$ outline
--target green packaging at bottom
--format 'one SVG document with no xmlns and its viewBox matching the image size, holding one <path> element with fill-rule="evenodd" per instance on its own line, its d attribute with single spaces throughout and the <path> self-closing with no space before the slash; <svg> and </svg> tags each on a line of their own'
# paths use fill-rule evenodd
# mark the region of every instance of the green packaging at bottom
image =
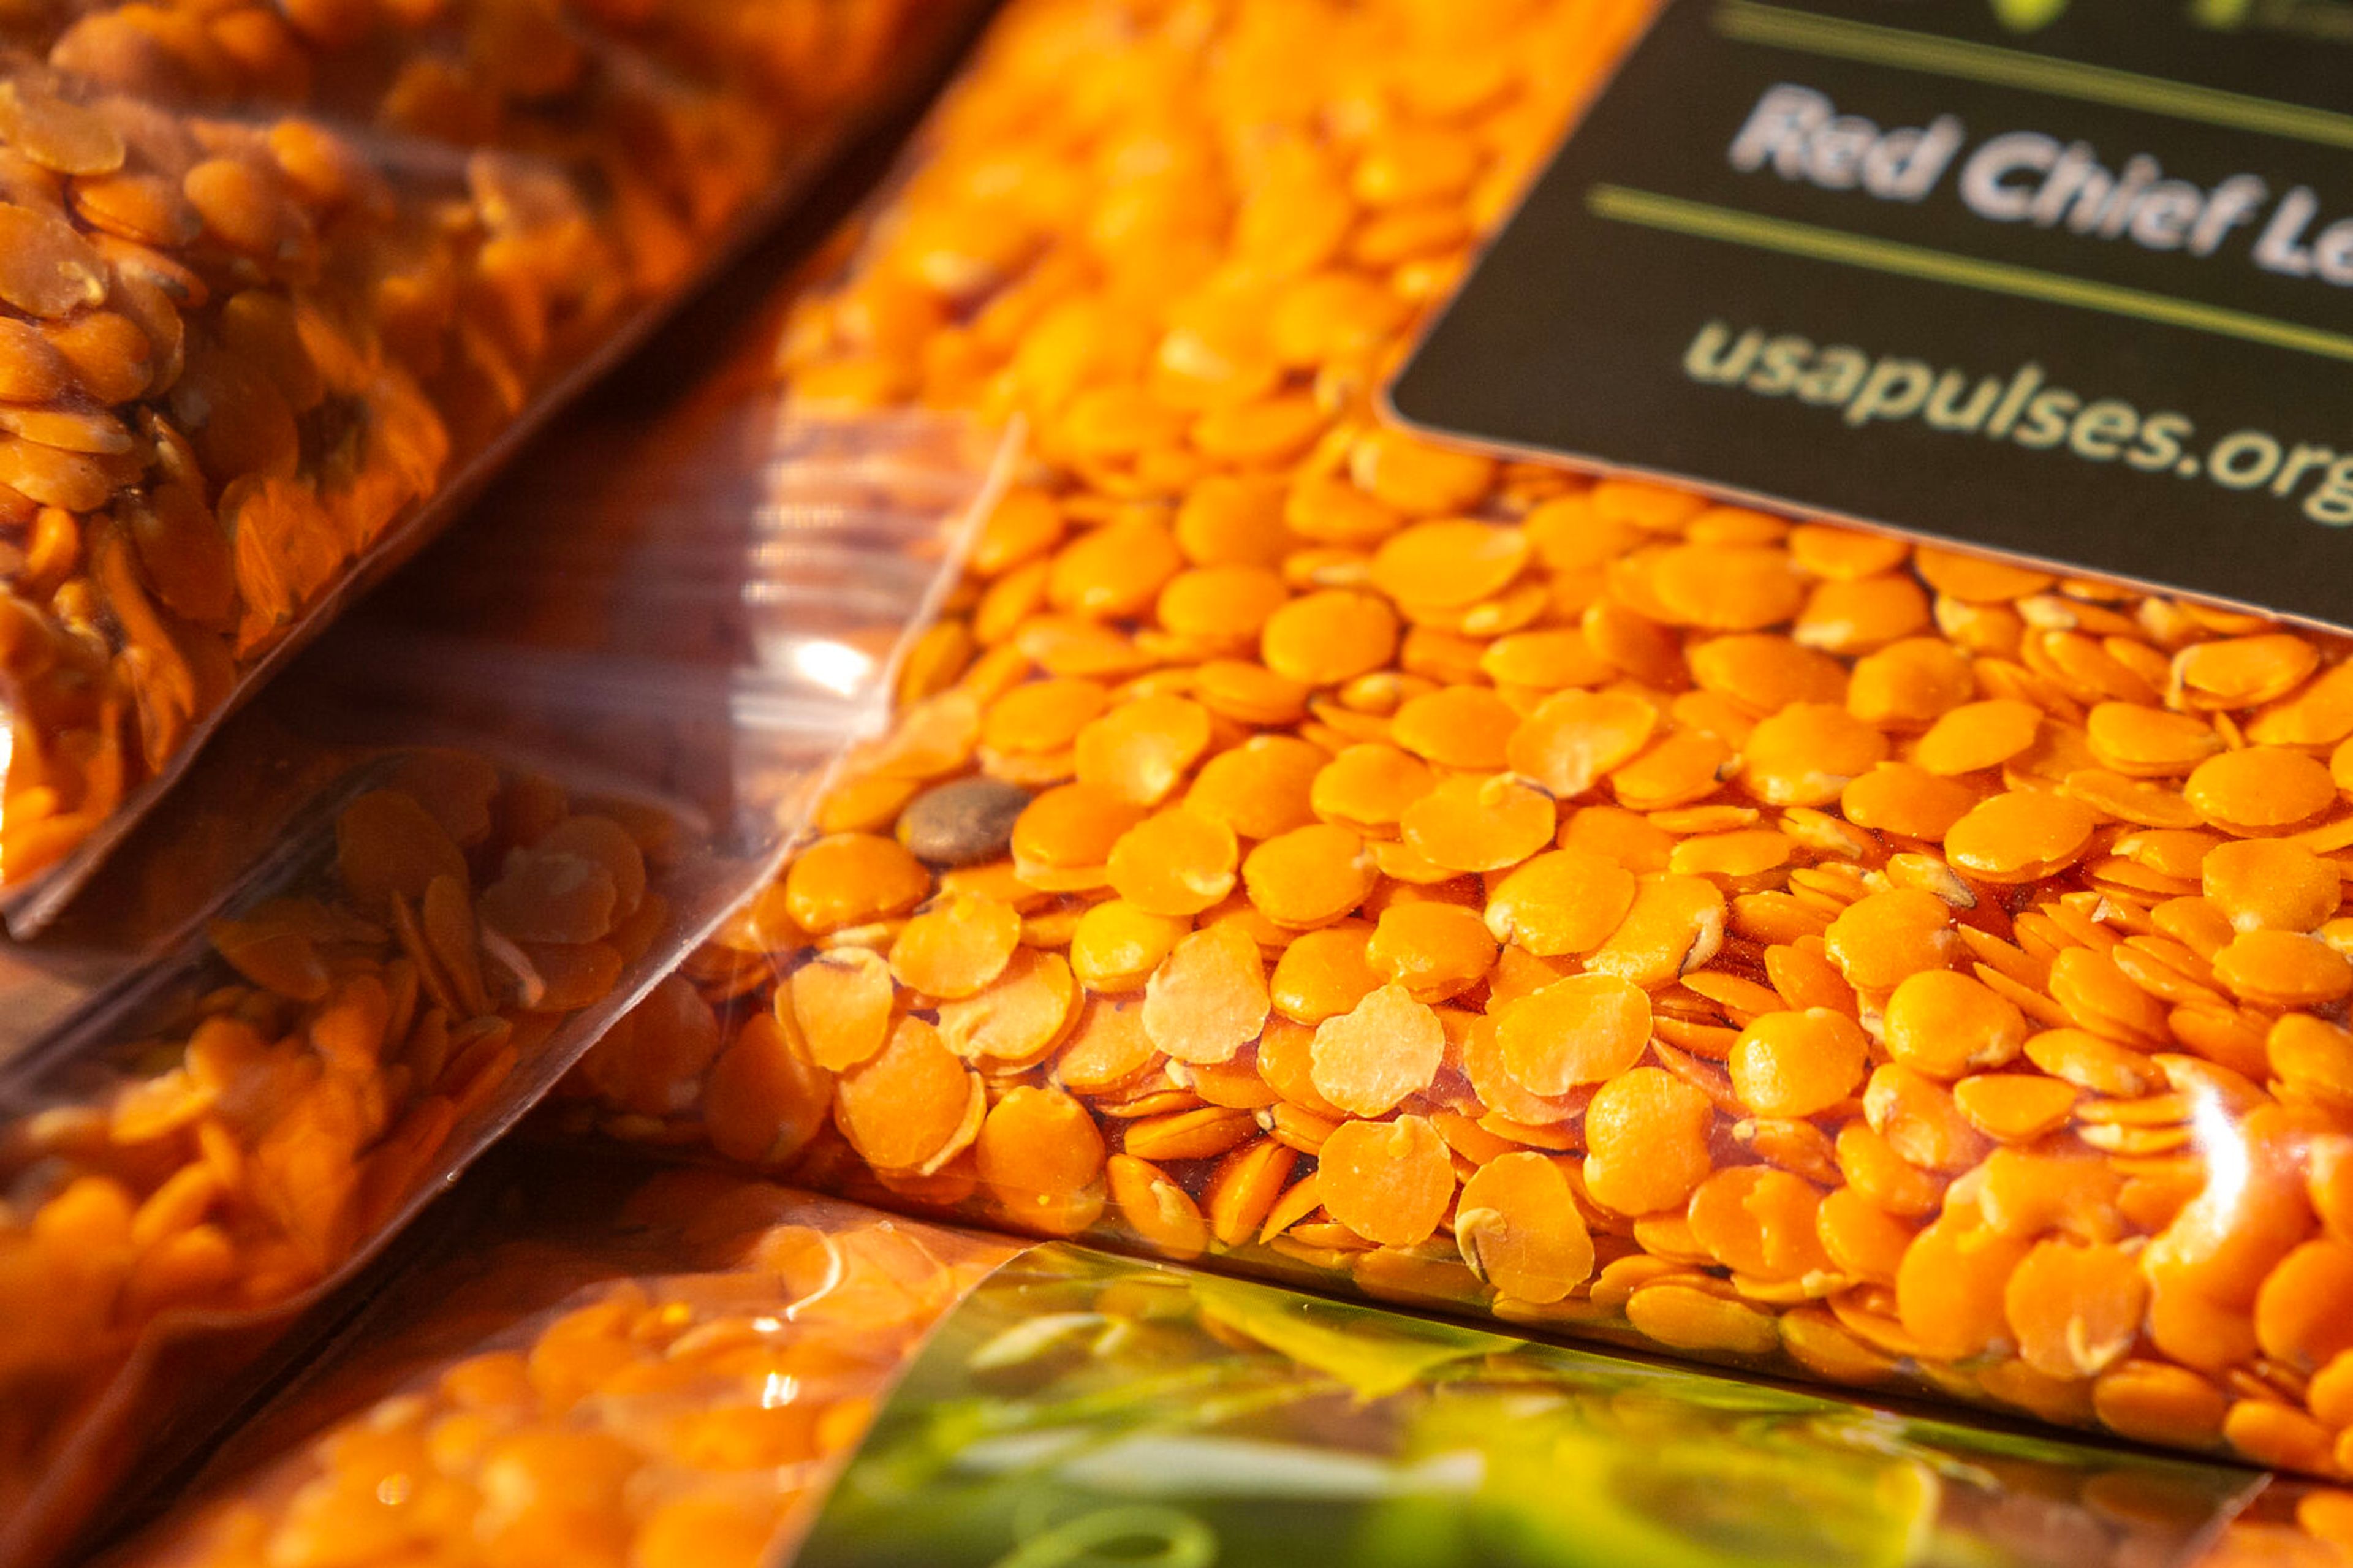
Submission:
<svg viewBox="0 0 2353 1568">
<path fill-rule="evenodd" d="M 1778 1568 L 2129 1564 L 2145 1568 L 2193 1562 L 2262 1479 L 2235 1468 L 1930 1419 L 1662 1365 L 1572 1350 L 1058 1245 L 1035 1247 L 991 1275 L 936 1330 L 844 1473 L 797 1559 L 803 1568 L 1268 1568 L 1310 1563 L 1360 1568 Z"/>
</svg>

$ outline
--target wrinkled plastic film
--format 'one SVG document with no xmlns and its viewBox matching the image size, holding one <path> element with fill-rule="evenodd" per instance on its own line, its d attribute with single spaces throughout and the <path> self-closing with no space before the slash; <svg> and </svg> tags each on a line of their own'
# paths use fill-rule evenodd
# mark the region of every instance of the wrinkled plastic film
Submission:
<svg viewBox="0 0 2353 1568">
<path fill-rule="evenodd" d="M 199 1480 L 194 1498 L 112 1562 L 190 1567 L 264 1560 L 295 1565 L 377 1561 L 406 1551 L 482 1563 L 600 1560 L 742 1568 L 783 1562 L 879 1404 L 937 1320 L 1019 1247 L 738 1178 L 680 1172 L 616 1183 L 607 1169 L 541 1153 L 542 1170 L 516 1178 L 508 1161 L 502 1190 L 435 1243 L 299 1384 L 275 1401 Z M 593 1215 L 553 1183 L 563 1173 L 606 1201 Z"/>
<path fill-rule="evenodd" d="M 671 1074 L 672 1112 L 603 1118 L 629 1138 L 697 1141 L 818 1188 L 1792 1376 L 1926 1395 L 2328 1477 L 2353 1464 L 2353 1229 L 2345 862 L 2353 677 L 2345 642 L 2200 604 L 1419 441 L 1382 422 L 1377 387 L 1634 22 L 1635 9 L 1567 3 L 1443 13 L 1401 1 L 1336 14 L 1246 5 L 1198 29 L 1113 2 L 1030 0 L 997 21 L 844 283 L 799 312 L 784 352 L 795 395 L 848 405 L 971 406 L 1029 418 L 1035 460 L 978 536 L 968 577 L 887 741 L 860 753 L 789 870 L 685 971 L 704 994 L 765 1001 L 757 1059 Z"/>
<path fill-rule="evenodd" d="M 21 27 L 0 77 L 0 150 L 6 166 L 5 412 L 0 415 L 0 581 L 5 584 L 7 753 L 0 800 L 0 902 L 20 932 L 47 920 L 230 706 L 359 586 L 412 551 L 545 414 L 615 355 L 943 47 L 954 11 L 883 0 L 791 0 L 786 5 L 576 5 L 470 0 L 448 7 L 89 5 Z"/>
<path fill-rule="evenodd" d="M 1619 1562 L 2082 1564 L 2182 1565 L 2260 1483 L 2243 1470 L 1963 1426 L 1595 1354 L 1079 1249 L 985 1238 L 705 1170 L 655 1174 L 607 1151 L 540 1147 L 487 1160 L 448 1206 L 428 1256 L 407 1261 L 369 1308 L 117 1562 L 329 1563 L 578 1560 L 776 1565 L 1085 1560 L 1086 1545 L 1249 1568 L 1294 1562 L 1477 1563 L 1498 1553 L 1552 1568 Z"/>
<path fill-rule="evenodd" d="M 692 992 L 662 977 L 772 870 L 843 746 L 877 721 L 892 669 L 949 580 L 975 503 L 989 492 L 997 444 L 963 419 L 815 423 L 738 411 L 664 504 L 641 489 L 622 516 L 554 484 L 543 510 L 512 510 L 450 568 L 476 585 L 515 575 L 480 621 L 437 607 L 431 623 L 406 616 L 400 594 L 343 627 L 231 731 L 119 871 L 126 900 L 95 931 L 69 921 L 53 942 L 11 954 L 48 991 L 98 990 L 80 1017 L 22 1046 L 0 1079 L 11 1205 L 0 1237 L 9 1298 L 8 1447 L 0 1459 L 18 1561 L 74 1522 L 174 1413 L 193 1422 L 298 1313 L 343 1278 L 633 1006 L 673 1027 L 697 1027 Z M 584 574 L 530 571 L 535 549 L 570 553 L 591 538 L 605 544 Z M 818 613 L 798 601 L 829 572 L 867 584 Z M 701 560 L 700 575 L 643 571 L 641 555 Z M 206 1375 L 158 1384 L 160 1371 L 210 1357 Z M 716 1050 L 719 1021 L 704 1007 L 698 1029 Z"/>
</svg>

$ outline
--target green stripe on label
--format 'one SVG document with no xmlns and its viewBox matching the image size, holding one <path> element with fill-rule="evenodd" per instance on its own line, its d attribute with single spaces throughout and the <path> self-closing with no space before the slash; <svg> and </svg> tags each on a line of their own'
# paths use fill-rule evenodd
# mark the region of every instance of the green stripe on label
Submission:
<svg viewBox="0 0 2353 1568">
<path fill-rule="evenodd" d="M 2353 363 L 2353 336 L 2153 292 L 1749 213 L 1728 207 L 1599 183 L 1588 190 L 1588 208 L 1602 218 L 1732 244 L 2000 294 L 2072 306 Z"/>
<path fill-rule="evenodd" d="M 1798 11 L 1748 0 L 1724 0 L 1714 15 L 1718 33 L 1738 41 L 2029 90 L 2340 148 L 2353 148 L 2353 115 L 1975 42 Z"/>
</svg>

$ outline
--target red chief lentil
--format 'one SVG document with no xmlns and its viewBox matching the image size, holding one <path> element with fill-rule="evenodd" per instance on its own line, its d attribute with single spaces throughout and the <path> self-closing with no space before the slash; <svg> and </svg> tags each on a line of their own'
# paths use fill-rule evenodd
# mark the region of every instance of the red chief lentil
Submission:
<svg viewBox="0 0 2353 1568">
<path fill-rule="evenodd" d="M 928 1037 L 948 998 L 897 985 L 888 1004 L 936 1068 L 880 1097 L 813 1065 L 777 1126 L 833 1122 L 775 1157 L 807 1176 L 1048 1229 L 1087 1213 L 1146 1247 L 1317 1268 L 1362 1289 L 1856 1384 L 1897 1384 L 2274 1465 L 2353 1475 L 2353 925 L 2337 915 L 2353 843 L 2353 666 L 2345 645 L 2242 614 L 1617 481 L 1439 448 L 1379 423 L 1373 391 L 1641 10 L 1612 0 L 1421 0 L 1166 6 L 1148 0 L 1023 0 L 1000 20 L 854 272 L 799 313 L 783 359 L 800 397 L 862 406 L 918 403 L 1027 416 L 1039 455 L 991 523 L 951 614 L 964 654 L 904 686 L 902 729 L 866 765 L 940 790 L 987 776 L 1033 792 L 1008 831 L 912 865 L 844 834 L 811 844 L 784 883 L 798 931 L 740 924 L 722 943 L 771 955 L 787 1047 L 820 1062 L 803 980 L 860 949 L 892 959 L 957 898 L 942 866 L 985 861 L 1035 951 L 1067 952 L 1078 978 L 1016 1057 Z M 1045 1093 L 1084 1110 L 1100 1140 L 1057 1150 L 1047 1205 L 1003 1183 L 1018 1128 L 1076 1125 Z M 1232 576 L 1230 613 L 1208 613 L 1203 573 Z"/>
</svg>

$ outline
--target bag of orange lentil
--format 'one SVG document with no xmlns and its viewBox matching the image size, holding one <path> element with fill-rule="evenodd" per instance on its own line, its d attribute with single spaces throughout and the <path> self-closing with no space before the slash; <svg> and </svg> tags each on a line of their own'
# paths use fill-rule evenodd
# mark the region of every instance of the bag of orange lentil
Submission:
<svg viewBox="0 0 2353 1568">
<path fill-rule="evenodd" d="M 494 1155 L 440 1208 L 428 1258 L 407 1261 L 323 1353 L 114 1563 L 121 1565 L 623 1563 L 635 1567 L 1135 1563 L 1268 1568 L 1300 1563 L 1693 1568 L 1972 1563 L 1983 1568 L 2186 1565 L 2257 1484 L 2244 1470 L 1924 1418 L 1554 1346 L 1059 1245 L 1023 1247 L 710 1171 L 653 1173 L 605 1150 L 539 1148 Z"/>
<path fill-rule="evenodd" d="M 669 1076 L 659 1113 L 586 1083 L 571 1115 L 629 1137 L 690 1141 L 818 1188 L 1799 1377 L 1947 1398 L 2327 1477 L 2353 1472 L 2353 923 L 2339 913 L 2353 835 L 2353 664 L 2347 641 L 2209 603 L 1418 438 L 1384 419 L 1374 395 L 1639 19 L 1639 6 L 1590 0 L 1248 0 L 1212 10 L 1127 0 L 1018 0 L 994 25 L 844 283 L 806 303 L 786 337 L 784 373 L 804 398 L 1023 414 L 1037 459 L 989 519 L 895 729 L 818 807 L 820 835 L 685 973 L 702 991 L 759 1000 L 758 1051 Z"/>
<path fill-rule="evenodd" d="M 601 1036 L 660 1037 L 667 1056 L 591 1072 L 624 1100 L 725 1044 L 720 1016 L 670 971 L 769 875 L 849 738 L 871 731 L 909 640 L 937 603 L 997 455 L 966 419 L 780 420 L 772 404 L 733 398 L 648 426 L 633 442 L 597 422 L 546 454 L 492 517 L 320 643 L 243 714 L 111 866 L 102 893 L 6 957 L 0 1020 L 0 1562 L 32 1563 L 59 1546 L 142 1457 L 197 1444 L 250 1380 L 289 1348 L 288 1326 L 341 1283 Z"/>
<path fill-rule="evenodd" d="M 301 1375 L 208 1462 L 191 1496 L 111 1562 L 165 1564 L 353 1564 L 409 1558 L 502 1564 L 628 1563 L 635 1568 L 761 1568 L 801 1533 L 838 1467 L 936 1321 L 1021 1245 L 921 1223 L 750 1180 L 536 1151 L 526 1160 L 493 1158 L 438 1210 L 426 1255 L 406 1260 Z"/>
<path fill-rule="evenodd" d="M 21 934 L 51 918 L 231 707 L 342 604 L 416 549 L 509 454 L 885 110 L 904 100 L 959 34 L 969 7 L 884 0 L 463 0 L 406 6 L 366 0 L 172 1 L 22 7 L 0 36 L 0 910 Z"/>
</svg>

